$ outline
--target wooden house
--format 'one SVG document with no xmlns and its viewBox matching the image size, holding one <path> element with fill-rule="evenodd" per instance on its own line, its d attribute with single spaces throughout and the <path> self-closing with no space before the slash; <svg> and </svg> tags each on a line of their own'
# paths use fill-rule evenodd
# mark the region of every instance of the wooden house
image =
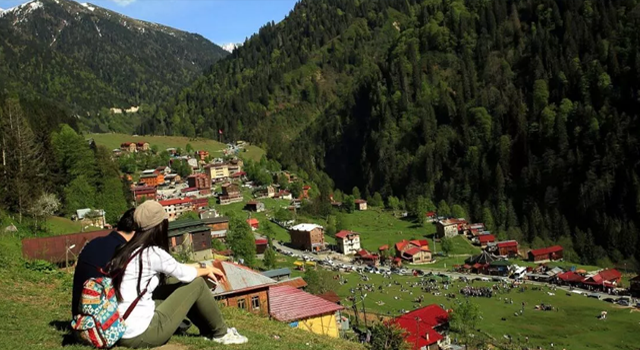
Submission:
<svg viewBox="0 0 640 350">
<path fill-rule="evenodd" d="M 325 249 L 324 232 L 323 227 L 315 224 L 299 224 L 290 228 L 289 233 L 291 237 L 291 243 L 294 248 L 309 251 L 320 251 Z"/>
<path fill-rule="evenodd" d="M 185 220 L 170 222 L 168 232 L 170 244 L 170 248 L 172 252 L 184 252 L 188 253 L 192 260 L 203 260 L 212 259 L 211 242 L 211 230 L 200 219 L 192 219 L 190 220 Z"/>
<path fill-rule="evenodd" d="M 426 240 L 404 240 L 395 244 L 396 253 L 396 257 L 410 263 L 415 263 L 415 264 L 431 262 L 432 258 L 432 254 L 429 248 L 428 241 Z"/>
<path fill-rule="evenodd" d="M 215 298 L 226 306 L 239 308 L 257 315 L 268 316 L 270 308 L 268 294 L 269 287 L 276 284 L 276 281 L 259 273 L 247 267 L 233 263 L 215 260 L 206 264 L 212 264 L 223 272 L 226 277 L 226 282 L 218 284 L 212 292 Z"/>
<path fill-rule="evenodd" d="M 529 261 L 538 262 L 552 261 L 559 260 L 563 258 L 563 248 L 558 245 L 545 248 L 530 250 L 528 253 L 528 257 Z"/>
<path fill-rule="evenodd" d="M 356 201 L 355 199 L 355 204 L 356 210 L 360 211 L 364 211 L 367 210 L 367 201 L 362 199 L 357 199 Z"/>
</svg>

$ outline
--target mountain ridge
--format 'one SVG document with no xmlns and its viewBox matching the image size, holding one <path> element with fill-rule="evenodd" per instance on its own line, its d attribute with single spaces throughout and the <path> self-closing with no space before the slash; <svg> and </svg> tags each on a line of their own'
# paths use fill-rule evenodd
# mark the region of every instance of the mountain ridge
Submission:
<svg viewBox="0 0 640 350">
<path fill-rule="evenodd" d="M 228 53 L 199 34 L 194 34 L 159 24 L 135 19 L 90 3 L 79 3 L 69 0 L 34 0 L 3 11 L 0 15 L 0 47 L 3 51 L 4 62 L 0 61 L 0 75 L 7 77 L 6 82 L 0 82 L 0 87 L 31 97 L 37 96 L 65 105 L 76 114 L 95 113 L 104 108 L 137 106 L 141 104 L 155 104 L 186 85 L 217 60 L 225 57 Z"/>
<path fill-rule="evenodd" d="M 379 191 L 384 198 L 401 197 L 409 210 L 419 215 L 427 209 L 450 216 L 453 205 L 467 212 L 470 219 L 485 222 L 498 238 L 525 241 L 536 247 L 554 244 L 564 245 L 567 258 L 578 255 L 584 263 L 640 258 L 640 172 L 638 131 L 640 52 L 637 36 L 640 26 L 634 15 L 640 9 L 636 1 L 606 2 L 545 0 L 446 1 L 378 0 L 359 2 L 336 0 L 301 0 L 282 23 L 266 25 L 228 58 L 218 63 L 142 123 L 138 132 L 214 137 L 220 129 L 228 140 L 245 139 L 261 145 L 286 168 L 303 170 L 327 197 L 334 186 L 345 192 L 357 186 L 365 197 Z"/>
</svg>

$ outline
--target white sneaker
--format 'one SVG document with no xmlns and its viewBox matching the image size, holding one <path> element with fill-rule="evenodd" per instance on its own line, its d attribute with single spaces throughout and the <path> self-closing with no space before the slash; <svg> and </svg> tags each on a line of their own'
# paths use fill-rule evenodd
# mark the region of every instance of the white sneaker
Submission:
<svg viewBox="0 0 640 350">
<path fill-rule="evenodd" d="M 228 327 L 227 332 L 224 336 L 217 338 L 212 338 L 211 340 L 217 343 L 219 343 L 225 345 L 239 344 L 243 344 L 248 342 L 248 338 L 239 334 L 237 330 L 234 328 L 229 328 Z"/>
</svg>

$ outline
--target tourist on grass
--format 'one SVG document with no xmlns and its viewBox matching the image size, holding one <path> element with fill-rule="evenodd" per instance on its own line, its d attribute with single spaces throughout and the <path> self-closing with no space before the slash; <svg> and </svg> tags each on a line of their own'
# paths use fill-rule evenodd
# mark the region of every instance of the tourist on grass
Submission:
<svg viewBox="0 0 640 350">
<path fill-rule="evenodd" d="M 130 209 L 124 213 L 117 224 L 116 229 L 106 236 L 93 239 L 83 248 L 77 260 L 73 281 L 72 298 L 72 315 L 76 315 L 80 313 L 80 300 L 83 288 L 83 284 L 90 278 L 97 278 L 106 276 L 102 272 L 115 253 L 117 248 L 123 245 L 132 239 L 134 235 L 134 209 Z"/>
<path fill-rule="evenodd" d="M 116 253 L 110 264 L 114 287 L 119 301 L 118 310 L 122 314 L 142 295 L 138 303 L 134 305 L 126 321 L 126 332 L 117 345 L 133 348 L 147 348 L 160 346 L 166 343 L 178 328 L 184 318 L 188 317 L 199 330 L 201 335 L 218 343 L 225 344 L 241 344 L 247 342 L 247 338 L 241 335 L 233 328 L 227 328 L 217 304 L 203 277 L 224 282 L 225 276 L 219 269 L 212 267 L 197 268 L 179 263 L 168 253 L 168 223 L 163 207 L 156 201 L 147 201 L 137 208 L 134 214 L 137 231 L 133 238 Z M 156 305 L 152 299 L 154 290 L 168 295 L 164 301 Z M 165 284 L 166 276 L 171 276 L 183 283 L 170 285 Z"/>
</svg>

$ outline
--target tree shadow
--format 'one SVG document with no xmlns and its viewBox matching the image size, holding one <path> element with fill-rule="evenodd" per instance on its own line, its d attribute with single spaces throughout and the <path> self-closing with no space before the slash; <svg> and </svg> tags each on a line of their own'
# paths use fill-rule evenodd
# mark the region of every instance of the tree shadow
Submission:
<svg viewBox="0 0 640 350">
<path fill-rule="evenodd" d="M 62 340 L 61 344 L 63 347 L 66 346 L 76 345 L 80 344 L 76 337 L 72 332 L 71 326 L 69 320 L 54 320 L 49 323 L 49 326 L 55 328 L 58 332 L 62 332 Z"/>
</svg>

